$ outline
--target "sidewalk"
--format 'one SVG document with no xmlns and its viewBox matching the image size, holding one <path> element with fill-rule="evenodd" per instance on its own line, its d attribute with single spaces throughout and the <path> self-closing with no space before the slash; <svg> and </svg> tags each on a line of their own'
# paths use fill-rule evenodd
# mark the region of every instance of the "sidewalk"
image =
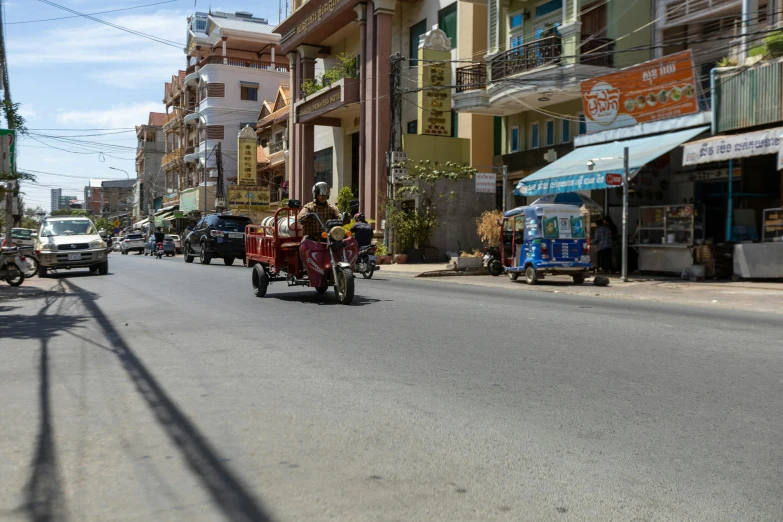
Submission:
<svg viewBox="0 0 783 522">
<path fill-rule="evenodd" d="M 632 299 L 739 310 L 783 314 L 783 282 L 729 281 L 707 281 L 691 282 L 672 277 L 656 277 L 632 275 L 627 283 L 622 283 L 618 276 L 612 276 L 608 287 L 594 286 L 590 277 L 583 285 L 574 285 L 568 276 L 549 276 L 535 286 L 527 285 L 522 278 L 515 282 L 509 280 L 507 276 L 492 277 L 481 271 L 476 275 L 461 274 L 446 270 L 446 263 L 430 264 L 381 265 L 380 278 L 387 274 L 402 277 L 415 277 L 425 280 L 512 289 L 529 292 L 544 292 L 608 298 Z"/>
</svg>

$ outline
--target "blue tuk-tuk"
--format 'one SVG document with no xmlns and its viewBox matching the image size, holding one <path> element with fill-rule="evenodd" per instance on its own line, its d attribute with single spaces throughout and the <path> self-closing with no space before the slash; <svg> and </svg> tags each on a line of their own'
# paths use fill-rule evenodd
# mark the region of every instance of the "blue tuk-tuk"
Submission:
<svg viewBox="0 0 783 522">
<path fill-rule="evenodd" d="M 535 205 L 518 207 L 504 213 L 502 222 L 501 245 L 500 251 L 503 268 L 512 280 L 517 280 L 520 274 L 524 274 L 527 284 L 535 284 L 547 274 L 556 275 L 571 275 L 575 284 L 583 284 L 587 272 L 591 267 L 585 220 L 580 208 L 572 205 L 550 204 L 533 204 Z"/>
</svg>

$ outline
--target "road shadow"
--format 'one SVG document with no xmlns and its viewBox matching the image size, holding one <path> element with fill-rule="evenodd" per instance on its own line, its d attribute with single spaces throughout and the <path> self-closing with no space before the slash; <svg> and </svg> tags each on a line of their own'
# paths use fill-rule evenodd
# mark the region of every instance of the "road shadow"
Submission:
<svg viewBox="0 0 783 522">
<path fill-rule="evenodd" d="M 91 272 L 85 268 L 71 269 L 73 270 L 60 269 L 56 271 L 49 271 L 46 276 L 47 279 L 55 279 L 55 280 L 67 278 L 97 277 L 104 277 L 106 276 L 101 276 L 96 272 Z M 105 275 L 114 275 L 111 271 Z"/>
<path fill-rule="evenodd" d="M 271 520 L 247 486 L 223 463 L 226 459 L 219 455 L 206 438 L 168 395 L 143 363 L 134 353 L 97 303 L 95 294 L 84 289 L 70 281 L 65 281 L 74 296 L 81 300 L 82 305 L 102 330 L 106 339 L 134 384 L 139 394 L 145 401 L 170 439 L 180 452 L 184 460 L 210 495 L 214 503 L 228 520 L 239 522 L 263 522 Z"/>
<path fill-rule="evenodd" d="M 0 322 L 0 339 L 7 334 L 13 335 L 16 339 L 40 339 L 41 346 L 39 360 L 39 418 L 35 452 L 30 467 L 31 471 L 24 493 L 25 502 L 17 511 L 23 511 L 29 520 L 36 522 L 59 522 L 68 520 L 68 514 L 59 466 L 54 428 L 52 418 L 49 360 L 49 343 L 51 339 L 71 329 L 78 328 L 78 323 L 85 322 L 87 318 L 46 313 L 58 300 L 62 303 L 61 296 L 48 296 L 44 305 L 35 316 L 24 316 L 24 322 L 14 319 L 7 328 L 8 318 L 17 316 L 4 316 Z"/>
<path fill-rule="evenodd" d="M 274 293 L 267 293 L 264 299 L 271 298 L 286 302 L 293 302 L 320 306 L 341 305 L 335 296 L 333 289 L 323 294 L 319 294 L 313 290 L 308 292 L 304 292 L 284 293 L 280 294 Z M 355 295 L 349 306 L 364 306 L 374 304 L 383 301 L 388 302 L 392 300 L 384 300 L 371 298 Z"/>
</svg>

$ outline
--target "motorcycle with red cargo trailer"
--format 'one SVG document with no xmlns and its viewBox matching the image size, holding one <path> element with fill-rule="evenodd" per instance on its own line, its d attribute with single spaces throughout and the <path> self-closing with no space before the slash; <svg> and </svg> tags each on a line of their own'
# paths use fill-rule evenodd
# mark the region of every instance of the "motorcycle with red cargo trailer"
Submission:
<svg viewBox="0 0 783 522">
<path fill-rule="evenodd" d="M 358 243 L 343 227 L 343 220 L 329 220 L 325 223 L 313 212 L 307 218 L 317 220 L 322 230 L 320 238 L 303 238 L 301 224 L 296 220 L 301 208 L 298 201 L 290 200 L 287 207 L 282 207 L 275 212 L 274 218 L 268 218 L 261 224 L 250 224 L 245 227 L 246 265 L 252 269 L 252 283 L 256 297 L 264 297 L 270 284 L 285 281 L 289 287 L 294 286 L 312 287 L 320 294 L 325 293 L 330 287 L 334 287 L 336 298 L 342 304 L 351 304 L 354 294 L 354 268 L 358 255 Z"/>
</svg>

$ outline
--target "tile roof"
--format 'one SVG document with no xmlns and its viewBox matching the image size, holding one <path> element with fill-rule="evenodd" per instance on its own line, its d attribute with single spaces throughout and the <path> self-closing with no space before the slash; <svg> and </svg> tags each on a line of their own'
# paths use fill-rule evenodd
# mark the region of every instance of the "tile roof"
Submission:
<svg viewBox="0 0 783 522">
<path fill-rule="evenodd" d="M 257 146 L 257 162 L 259 165 L 262 164 L 268 164 L 269 160 L 262 146 Z"/>
<path fill-rule="evenodd" d="M 166 113 L 149 112 L 149 125 L 158 127 L 163 126 L 164 121 L 166 117 Z"/>
</svg>

